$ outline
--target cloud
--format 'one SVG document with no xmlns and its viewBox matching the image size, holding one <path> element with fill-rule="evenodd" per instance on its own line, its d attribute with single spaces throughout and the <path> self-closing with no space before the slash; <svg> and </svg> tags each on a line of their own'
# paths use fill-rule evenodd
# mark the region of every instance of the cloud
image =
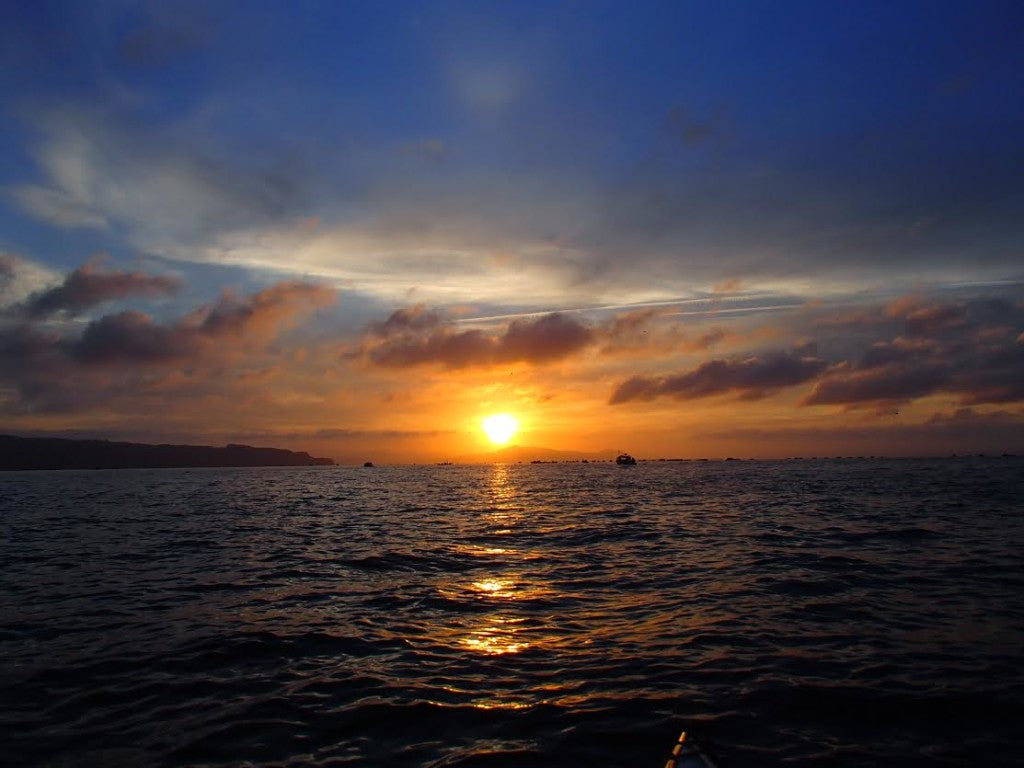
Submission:
<svg viewBox="0 0 1024 768">
<path fill-rule="evenodd" d="M 179 360 L 196 354 L 199 349 L 200 336 L 195 329 L 187 326 L 164 326 L 156 323 L 148 316 L 138 311 L 126 311 L 91 322 L 80 337 L 69 346 L 73 357 L 77 360 L 88 363 L 134 362 L 145 363 Z"/>
<path fill-rule="evenodd" d="M 10 253 L 0 253 L 0 308 L 9 310 L 22 303 L 30 296 L 51 287 L 61 279 L 58 274 L 38 264 Z"/>
<path fill-rule="evenodd" d="M 437 315 L 418 307 L 396 311 L 386 322 L 373 325 L 370 332 L 384 337 L 382 342 L 370 346 L 365 354 L 372 363 L 387 367 L 406 367 L 425 364 L 437 364 L 452 368 L 493 365 L 514 362 L 541 364 L 557 361 L 582 350 L 594 340 L 594 330 L 581 322 L 562 313 L 552 313 L 538 317 L 513 320 L 497 335 L 478 329 L 459 331 L 449 324 L 443 324 Z"/>
<path fill-rule="evenodd" d="M 601 343 L 600 354 L 610 356 L 656 357 L 685 353 L 705 352 L 713 348 L 740 342 L 746 336 L 733 329 L 719 326 L 698 330 L 687 329 L 684 325 L 674 321 L 679 317 L 700 315 L 704 313 L 673 311 L 667 308 L 650 308 L 620 313 L 596 329 Z M 757 334 L 765 333 L 762 328 Z"/>
<path fill-rule="evenodd" d="M 152 276 L 139 273 L 122 271 L 100 272 L 93 265 L 87 264 L 76 269 L 67 276 L 62 284 L 32 295 L 25 304 L 23 309 L 30 317 L 41 318 L 60 312 L 76 314 L 95 305 L 135 295 L 152 297 L 171 294 L 181 286 L 178 278 L 167 276 Z"/>
<path fill-rule="evenodd" d="M 890 364 L 848 374 L 840 373 L 818 382 L 811 394 L 804 399 L 804 405 L 875 403 L 880 401 L 899 403 L 936 392 L 948 385 L 950 374 L 949 367 L 937 362 L 923 365 Z"/>
<path fill-rule="evenodd" d="M 550 362 L 564 358 L 584 348 L 594 340 L 594 333 L 589 327 L 564 314 L 552 313 L 533 320 L 517 320 L 510 323 L 498 345 L 498 358 L 500 362 L 506 362 L 523 360 L 538 363 Z"/>
<path fill-rule="evenodd" d="M 963 405 L 1014 402 L 1024 399 L 1024 349 L 1014 341 L 1019 326 L 1024 325 L 1024 306 L 1002 299 L 975 299 L 959 302 L 945 302 L 912 296 L 899 298 L 886 306 L 884 315 L 896 324 L 898 336 L 871 343 L 857 359 L 843 361 L 826 372 L 803 401 L 805 405 L 838 405 L 875 407 L 881 404 L 896 405 L 930 395 L 944 393 L 954 395 Z M 865 326 L 881 332 L 888 326 L 869 324 Z"/>
<path fill-rule="evenodd" d="M 710 360 L 685 373 L 657 377 L 635 376 L 621 383 L 614 391 L 609 402 L 615 405 L 637 400 L 651 400 L 663 396 L 683 400 L 735 393 L 744 399 L 756 399 L 776 390 L 804 383 L 819 375 L 828 366 L 824 360 L 805 354 L 803 349 L 785 352 L 772 352 L 744 358 Z"/>
<path fill-rule="evenodd" d="M 546 164 L 501 169 L 501 184 L 495 183 L 493 167 L 465 166 L 457 147 L 444 146 L 445 162 L 411 163 L 408 137 L 383 145 L 374 141 L 325 158 L 316 141 L 290 148 L 289 153 L 244 153 L 196 123 L 163 130 L 112 113 L 66 108 L 42 114 L 35 152 L 40 176 L 8 190 L 26 211 L 57 226 L 101 229 L 137 249 L 176 260 L 231 264 L 350 281 L 348 288 L 396 303 L 412 287 L 434 305 L 484 301 L 507 307 L 565 306 L 567 294 L 574 304 L 623 303 L 691 296 L 739 273 L 750 287 L 778 289 L 795 281 L 832 291 L 840 275 L 846 287 L 863 284 L 865 271 L 882 264 L 901 271 L 892 281 L 951 274 L 962 260 L 945 241 L 907 244 L 901 222 L 875 223 L 869 206 L 855 206 L 868 226 L 860 227 L 847 202 L 848 188 L 837 182 L 835 196 L 822 203 L 819 189 L 794 168 L 768 166 L 754 171 L 728 163 L 719 169 L 695 168 L 685 174 L 645 166 L 620 178 L 596 177 L 592 168 Z M 1011 260 L 995 245 L 980 260 L 977 272 L 1005 277 Z M 315 230 L 297 223 L 313 215 L 321 222 Z M 426 140 L 423 151 L 435 152 L 437 142 Z M 1008 219 L 997 222 L 1004 231 L 1016 227 Z"/>
<path fill-rule="evenodd" d="M 38 218 L 61 227 L 78 228 L 106 229 L 109 225 L 108 219 L 98 210 L 92 207 L 90 203 L 63 189 L 46 187 L 32 184 L 26 184 L 15 188 L 11 193 L 13 197 L 25 211 Z"/>
<path fill-rule="evenodd" d="M 916 296 L 905 296 L 895 300 L 888 305 L 885 313 L 887 317 L 902 320 L 907 334 L 919 336 L 932 336 L 962 327 L 968 322 L 966 308 L 963 304 L 944 303 L 933 301 L 928 301 Z"/>
<path fill-rule="evenodd" d="M 79 361 L 92 364 L 119 363 L 152 363 L 185 359 L 202 355 L 215 356 L 221 360 L 229 359 L 233 350 L 222 345 L 225 341 L 265 343 L 271 339 L 296 316 L 308 313 L 333 301 L 334 291 L 322 285 L 288 282 L 279 284 L 247 297 L 238 297 L 227 291 L 214 306 L 201 308 L 187 317 L 169 325 L 158 324 L 141 312 L 129 311 L 104 317 L 90 323 L 79 338 L 68 345 L 72 356 Z"/>
<path fill-rule="evenodd" d="M 82 327 L 76 323 L 54 323 L 26 313 L 8 316 L 0 326 L 0 411 L 41 413 L 74 410 L 118 402 L 142 403 L 150 395 L 197 397 L 212 390 L 252 385 L 285 352 L 272 344 L 302 317 L 334 301 L 334 290 L 320 284 L 284 282 L 245 297 L 226 292 L 212 305 L 201 307 L 175 320 L 160 323 L 141 311 L 123 311 L 99 317 Z M 68 296 L 110 298 L 127 285 L 134 288 L 141 284 L 122 273 L 103 273 L 118 279 L 95 290 L 65 292 L 61 307 L 69 304 Z M 76 271 L 59 288 L 80 285 L 72 278 Z"/>
<path fill-rule="evenodd" d="M 398 309 L 394 312 L 383 322 L 373 323 L 370 327 L 372 333 L 380 337 L 389 338 L 408 332 L 419 332 L 433 329 L 445 322 L 444 315 L 437 311 L 428 310 L 422 304 L 411 307 Z"/>
<path fill-rule="evenodd" d="M 203 141 L 193 137 L 191 142 L 179 132 L 152 132 L 124 120 L 116 120 L 98 112 L 79 108 L 47 111 L 40 119 L 44 136 L 33 152 L 45 180 L 13 187 L 10 192 L 26 212 L 58 226 L 104 229 L 123 226 L 134 246 L 157 252 L 174 244 L 177 249 L 208 242 L 216 233 L 279 219 L 289 212 L 296 186 L 281 172 L 255 169 L 241 161 L 229 160 L 226 152 L 203 146 Z"/>
<path fill-rule="evenodd" d="M 842 406 L 847 408 L 888 409 L 925 397 L 948 394 L 963 406 L 1024 401 L 1024 350 L 1019 329 L 1024 325 L 1024 305 L 999 298 L 975 298 L 951 301 L 914 295 L 898 298 L 885 305 L 846 313 L 840 323 L 822 323 L 815 313 L 807 329 L 817 332 L 822 343 L 787 353 L 759 353 L 747 358 L 711 359 L 679 374 L 640 374 L 619 383 L 609 399 L 612 404 L 668 397 L 684 399 L 731 393 L 750 400 L 782 387 L 806 384 L 811 388 L 800 401 L 803 406 Z M 684 337 L 672 351 L 698 351 L 702 340 L 712 343 L 722 340 L 713 328 L 702 337 Z"/>
<path fill-rule="evenodd" d="M 443 312 L 418 305 L 397 310 L 384 321 L 371 324 L 361 345 L 348 354 L 352 357 L 362 357 L 376 365 L 394 367 L 435 364 L 451 368 L 498 365 L 519 362 L 541 365 L 557 362 L 592 347 L 603 355 L 650 354 L 660 351 L 683 349 L 705 349 L 727 337 L 724 331 L 717 328 L 695 336 L 682 333 L 673 325 L 654 326 L 664 310 L 649 308 L 620 312 L 601 322 L 592 322 L 573 312 L 552 312 L 540 315 L 517 315 L 507 318 L 484 318 L 476 322 L 505 320 L 505 324 L 484 328 L 461 329 L 466 320 L 455 321 Z"/>
<path fill-rule="evenodd" d="M 611 405 L 666 397 L 682 400 L 731 394 L 745 400 L 754 400 L 781 389 L 807 384 L 811 386 L 800 402 L 803 406 L 892 407 L 915 399 L 943 393 L 955 396 L 962 404 L 1014 402 L 1024 398 L 1024 345 L 1017 342 L 1024 319 L 1024 307 L 1006 300 L 985 298 L 946 302 L 909 297 L 846 318 L 852 327 L 821 324 L 812 318 L 810 327 L 822 333 L 825 343 L 806 342 L 787 351 L 761 351 L 707 360 L 678 373 L 639 374 L 620 382 L 610 396 Z M 361 343 L 347 354 L 376 366 L 398 368 L 426 365 L 460 368 L 524 362 L 536 365 L 551 364 L 590 350 L 599 355 L 639 358 L 658 370 L 680 355 L 695 356 L 717 346 L 747 344 L 766 335 L 797 334 L 797 328 L 738 328 L 720 325 L 695 331 L 676 321 L 676 314 L 663 307 L 649 307 L 616 314 L 601 322 L 585 321 L 582 316 L 563 312 L 536 316 L 514 316 L 504 325 L 465 328 L 465 321 L 453 322 L 444 313 L 419 305 L 398 310 L 385 320 L 371 324 Z"/>
<path fill-rule="evenodd" d="M 247 297 L 240 298 L 229 292 L 223 293 L 217 304 L 207 311 L 202 321 L 200 329 L 203 333 L 214 336 L 230 334 L 240 336 L 255 333 L 268 337 L 282 326 L 286 326 L 294 317 L 303 315 L 333 303 L 336 297 L 335 290 L 325 285 L 295 281 L 285 281 Z"/>
<path fill-rule="evenodd" d="M 15 272 L 13 264 L 5 254 L 0 254 L 0 296 L 7 292 L 14 280 Z"/>
<path fill-rule="evenodd" d="M 317 78 L 301 77 L 322 38 L 313 32 L 328 19 L 303 18 L 297 28 L 284 10 L 265 15 L 210 11 L 123 10 L 117 2 L 107 9 L 39 20 L 34 34 L 13 25 L 3 41 L 34 53 L 12 79 L 19 102 L 80 98 L 97 106 L 57 108 L 37 117 L 33 153 L 39 171 L 10 191 L 28 213 L 62 227 L 88 227 L 119 245 L 182 260 L 239 264 L 354 281 L 353 289 L 390 300 L 417 286 L 436 304 L 486 300 L 514 309 L 685 295 L 739 274 L 751 288 L 798 282 L 828 290 L 888 281 L 1019 275 L 1021 160 L 1016 118 L 993 102 L 979 125 L 965 125 L 958 112 L 942 112 L 952 129 L 919 126 L 892 113 L 906 101 L 850 99 L 857 107 L 837 121 L 832 98 L 790 99 L 791 78 L 746 78 L 768 88 L 750 103 L 788 105 L 751 120 L 728 120 L 704 99 L 677 86 L 685 77 L 648 78 L 641 61 L 681 74 L 683 44 L 625 59 L 618 70 L 589 58 L 595 29 L 547 14 L 514 33 L 495 19 L 468 24 L 443 11 L 417 21 L 411 58 L 372 52 L 392 75 L 379 82 L 348 66 L 332 71 L 331 87 L 353 98 L 326 99 Z M 276 61 L 263 72 L 246 69 L 256 39 Z M 317 215 L 323 223 L 317 234 L 294 231 L 295 219 Z M 664 151 L 666 129 L 682 140 L 674 153 Z M 835 61 L 833 73 L 843 77 L 857 69 Z M 179 59 L 192 62 L 184 69 L 166 69 Z"/>
</svg>

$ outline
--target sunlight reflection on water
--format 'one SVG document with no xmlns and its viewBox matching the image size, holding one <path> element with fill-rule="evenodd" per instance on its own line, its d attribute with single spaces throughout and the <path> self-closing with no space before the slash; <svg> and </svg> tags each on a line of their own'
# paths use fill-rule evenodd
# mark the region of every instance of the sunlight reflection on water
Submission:
<svg viewBox="0 0 1024 768">
<path fill-rule="evenodd" d="M 849 764 L 850 750 L 870 750 L 859 765 L 956 766 L 964 744 L 997 766 L 1022 753 L 1012 738 L 1021 704 L 1021 545 L 1024 528 L 1019 460 L 941 462 L 884 461 L 642 464 L 627 472 L 610 464 L 381 468 L 373 473 L 345 468 L 13 474 L 1 480 L 0 575 L 7 589 L 0 617 L 0 676 L 8 706 L 0 711 L 0 733 L 27 765 L 285 765 L 458 766 L 661 765 L 659 748 L 687 718 L 703 726 L 729 766 Z M 876 727 L 866 747 L 859 717 Z M 131 756 L 110 750 L 109 744 L 134 744 Z"/>
<path fill-rule="evenodd" d="M 517 654 L 535 644 L 526 640 L 521 626 L 527 619 L 509 612 L 509 603 L 557 597 L 548 584 L 514 570 L 516 563 L 537 558 L 539 553 L 528 548 L 507 546 L 499 547 L 485 546 L 474 549 L 475 553 L 499 558 L 504 569 L 474 580 L 467 585 L 450 583 L 440 586 L 441 593 L 456 593 L 464 598 L 468 596 L 487 608 L 486 613 L 464 629 L 458 640 L 459 646 L 476 653 L 495 656 Z M 493 465 L 486 486 L 490 508 L 481 514 L 481 535 L 510 536 L 515 533 L 528 533 L 528 519 L 521 512 L 515 478 L 506 465 Z"/>
<path fill-rule="evenodd" d="M 529 647 L 529 644 L 519 637 L 519 626 L 525 619 L 495 615 L 488 618 L 480 628 L 470 630 L 468 635 L 459 641 L 470 650 L 492 655 L 515 654 Z"/>
</svg>

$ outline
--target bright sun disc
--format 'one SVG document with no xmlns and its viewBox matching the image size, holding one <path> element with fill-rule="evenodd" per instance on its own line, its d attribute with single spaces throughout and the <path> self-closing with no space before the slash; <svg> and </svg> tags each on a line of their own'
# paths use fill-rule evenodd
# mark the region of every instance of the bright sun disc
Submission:
<svg viewBox="0 0 1024 768">
<path fill-rule="evenodd" d="M 482 423 L 482 428 L 492 442 L 496 444 L 503 444 L 508 442 L 518 429 L 518 422 L 514 417 L 509 414 L 497 414 L 485 418 Z"/>
</svg>

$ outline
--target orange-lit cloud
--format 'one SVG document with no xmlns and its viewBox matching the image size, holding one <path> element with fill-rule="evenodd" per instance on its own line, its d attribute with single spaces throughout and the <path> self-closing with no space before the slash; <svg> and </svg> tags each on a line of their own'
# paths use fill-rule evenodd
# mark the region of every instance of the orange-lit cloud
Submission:
<svg viewBox="0 0 1024 768">
<path fill-rule="evenodd" d="M 361 320 L 361 334 L 336 325 L 344 304 L 313 314 L 335 302 L 335 289 L 316 283 L 285 281 L 252 293 L 225 290 L 217 300 L 171 317 L 115 306 L 121 300 L 163 299 L 173 282 L 138 272 L 103 271 L 86 266 L 50 283 L 0 314 L 0 410 L 12 425 L 106 425 L 104 434 L 146 439 L 142 428 L 164 436 L 224 435 L 226 441 L 279 442 L 337 457 L 368 450 L 397 460 L 455 458 L 477 451 L 480 415 L 509 411 L 521 418 L 526 442 L 575 447 L 617 445 L 616 433 L 643 435 L 666 453 L 716 423 L 718 438 L 695 441 L 693 450 L 709 450 L 730 428 L 754 446 L 769 420 L 796 443 L 818 444 L 821 419 L 869 432 L 896 418 L 948 434 L 1004 433 L 1015 417 L 985 421 L 994 404 L 1024 404 L 1024 306 L 1006 300 L 911 298 L 865 306 L 844 316 L 845 325 L 820 322 L 830 312 L 827 302 L 807 311 L 773 315 L 770 327 L 757 316 L 683 316 L 664 306 L 480 318 L 454 316 L 449 308 L 406 307 Z M 957 427 L 926 422 L 930 410 L 980 408 L 960 415 Z M 849 432 L 851 444 L 860 445 L 861 432 Z M 106 303 L 114 305 L 104 314 L 93 314 Z"/>
<path fill-rule="evenodd" d="M 650 308 L 620 312 L 601 322 L 590 322 L 577 315 L 559 312 L 510 318 L 504 325 L 462 330 L 446 313 L 418 305 L 394 311 L 386 320 L 370 324 L 362 344 L 349 356 L 362 357 L 376 365 L 387 367 L 404 367 L 433 364 L 449 368 L 483 367 L 518 362 L 540 365 L 556 362 L 592 348 L 604 356 L 648 356 L 703 351 L 740 337 L 734 330 L 718 327 L 695 332 L 682 330 L 676 323 L 666 322 L 664 309 Z"/>
<path fill-rule="evenodd" d="M 297 318 L 333 301 L 334 290 L 320 285 L 290 282 L 282 283 L 244 298 L 226 292 L 219 301 L 172 322 L 160 322 L 135 309 L 97 317 L 82 328 L 77 324 L 45 324 L 36 320 L 34 314 L 10 316 L 0 329 L 1 383 L 17 394 L 16 399 L 6 398 L 6 411 L 63 411 L 174 387 L 182 394 L 202 384 L 201 371 L 217 369 L 226 383 L 245 371 L 224 368 L 237 362 L 266 368 L 266 346 Z M 92 284 L 90 273 L 78 270 L 56 290 L 36 295 L 48 312 L 58 307 L 72 309 L 144 286 L 142 292 L 161 291 L 169 284 L 143 275 L 115 274 L 111 281 Z"/>
<path fill-rule="evenodd" d="M 562 359 L 579 351 L 593 343 L 596 333 L 590 326 L 565 314 L 553 313 L 534 318 L 514 319 L 497 334 L 480 329 L 459 330 L 438 313 L 419 307 L 397 310 L 386 321 L 372 325 L 370 330 L 371 342 L 360 351 L 374 364 L 387 367 L 405 367 L 427 364 L 435 364 L 450 368 L 460 368 L 522 362 L 541 364 Z"/>
<path fill-rule="evenodd" d="M 104 317 L 90 323 L 79 339 L 70 343 L 68 348 L 75 359 L 90 363 L 133 362 L 153 362 L 179 360 L 214 352 L 213 344 L 219 345 L 216 351 L 220 361 L 229 356 L 230 351 L 222 346 L 225 341 L 264 343 L 275 336 L 295 316 L 312 311 L 333 301 L 334 294 L 331 289 L 318 285 L 290 282 L 276 285 L 251 296 L 240 298 L 228 291 L 214 306 L 198 310 L 189 317 L 169 325 L 161 325 L 139 311 L 128 311 Z"/>
</svg>

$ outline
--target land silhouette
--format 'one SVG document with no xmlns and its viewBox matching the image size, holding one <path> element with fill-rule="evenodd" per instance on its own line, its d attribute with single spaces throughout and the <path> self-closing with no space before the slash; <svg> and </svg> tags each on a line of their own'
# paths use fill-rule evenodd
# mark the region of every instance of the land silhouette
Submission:
<svg viewBox="0 0 1024 768">
<path fill-rule="evenodd" d="M 233 444 L 221 447 L 196 445 L 147 444 L 101 440 L 87 440 L 27 437 L 0 435 L 0 470 L 69 469 L 161 468 L 285 466 L 310 466 L 331 465 L 335 463 L 332 459 L 314 457 L 305 452 L 297 452 L 284 449 Z"/>
</svg>

